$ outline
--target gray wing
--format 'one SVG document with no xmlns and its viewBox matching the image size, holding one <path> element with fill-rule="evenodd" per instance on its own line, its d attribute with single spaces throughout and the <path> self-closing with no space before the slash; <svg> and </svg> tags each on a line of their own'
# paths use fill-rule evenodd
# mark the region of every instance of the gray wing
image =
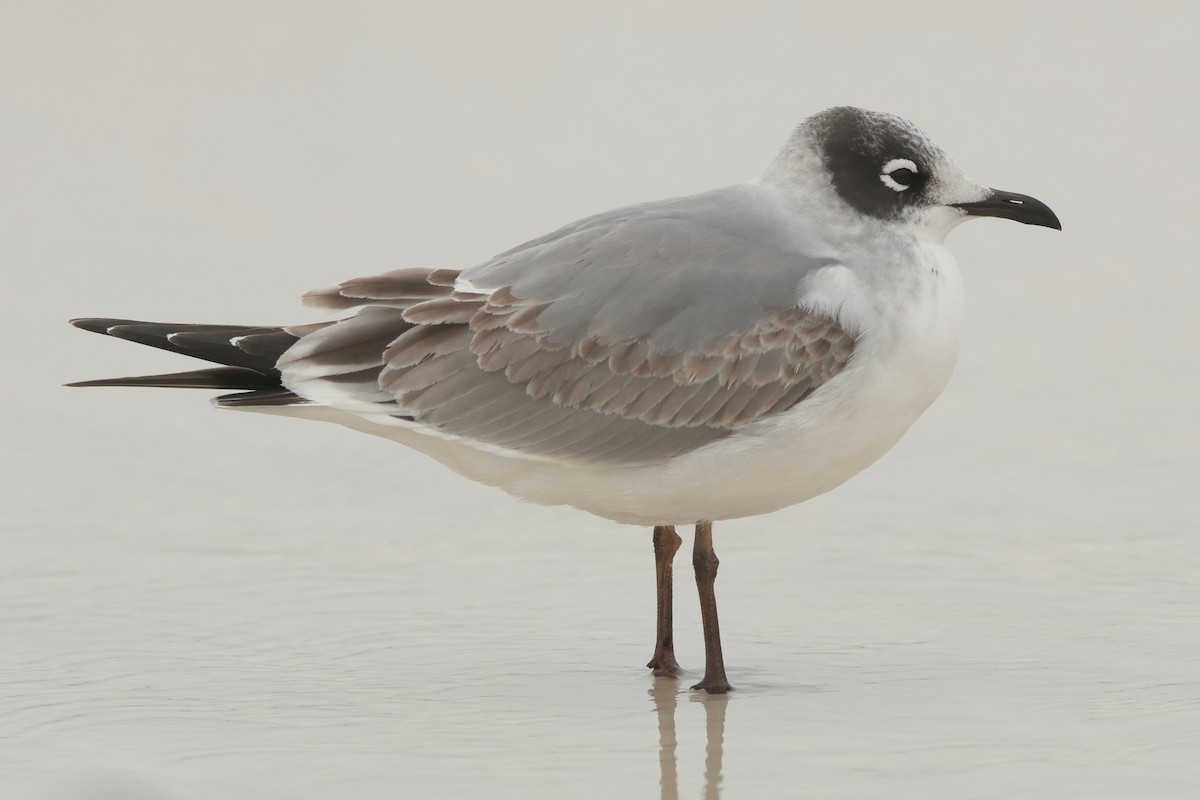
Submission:
<svg viewBox="0 0 1200 800">
<path fill-rule="evenodd" d="M 847 365 L 856 337 L 829 318 L 803 307 L 799 289 L 806 274 L 833 261 L 802 250 L 788 221 L 746 186 L 623 209 L 575 223 L 461 273 L 447 270 L 401 270 L 308 293 L 306 302 L 325 309 L 362 309 L 355 316 L 302 337 L 278 362 L 287 387 L 321 402 L 403 416 L 447 434 L 531 455 L 600 464 L 652 464 L 722 438 L 751 422 L 789 409 Z"/>
</svg>

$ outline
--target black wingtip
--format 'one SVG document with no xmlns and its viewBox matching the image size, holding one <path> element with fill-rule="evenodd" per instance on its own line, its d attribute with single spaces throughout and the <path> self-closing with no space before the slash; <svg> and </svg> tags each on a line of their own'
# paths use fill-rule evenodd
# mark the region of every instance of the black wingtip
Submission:
<svg viewBox="0 0 1200 800">
<path fill-rule="evenodd" d="M 136 383 L 137 378 L 129 377 L 125 378 L 97 379 L 74 382 L 63 384 L 64 388 L 84 388 L 114 386 L 129 386 L 148 385 Z"/>
<path fill-rule="evenodd" d="M 252 371 L 260 376 L 270 376 L 273 382 L 269 385 L 278 385 L 276 361 L 299 338 L 278 327 L 264 326 L 157 323 L 115 318 L 75 318 L 68 322 L 78 328 L 235 368 Z M 256 388 L 264 384 L 257 382 L 250 387 L 237 384 L 229 388 Z"/>
<path fill-rule="evenodd" d="M 93 380 L 81 381 L 63 384 L 64 388 L 83 388 L 103 386 L 108 386 L 125 385 L 117 381 L 122 381 L 126 379 L 97 379 Z"/>
<path fill-rule="evenodd" d="M 145 321 L 116 318 L 75 318 L 67 321 L 73 326 L 88 331 L 103 334 L 109 334 L 112 328 L 127 325 L 146 325 Z"/>
<path fill-rule="evenodd" d="M 94 387 L 140 387 L 259 390 L 281 390 L 278 374 L 268 374 L 237 366 L 223 366 L 185 372 L 98 379 L 69 383 L 64 386 L 75 388 Z"/>
<path fill-rule="evenodd" d="M 67 321 L 73 326 L 87 331 L 105 334 L 110 326 L 110 320 L 103 318 L 75 318 Z"/>
</svg>

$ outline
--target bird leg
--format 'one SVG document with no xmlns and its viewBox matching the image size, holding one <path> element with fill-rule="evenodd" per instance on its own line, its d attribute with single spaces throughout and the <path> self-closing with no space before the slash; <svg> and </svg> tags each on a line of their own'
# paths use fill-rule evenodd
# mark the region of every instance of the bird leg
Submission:
<svg viewBox="0 0 1200 800">
<path fill-rule="evenodd" d="M 691 688 L 704 690 L 710 694 L 724 694 L 732 689 L 726 676 L 720 639 L 714 584 L 718 570 L 719 562 L 712 545 L 712 522 L 703 521 L 696 524 L 693 557 L 693 563 L 699 595 L 705 644 L 705 673 L 701 681 Z"/>
<path fill-rule="evenodd" d="M 656 676 L 676 678 L 680 671 L 674 652 L 672 598 L 673 583 L 672 578 L 672 561 L 683 540 L 677 535 L 673 526 L 655 526 L 653 534 L 653 543 L 656 565 L 657 607 L 657 629 L 654 653 L 647 666 L 653 670 Z"/>
</svg>

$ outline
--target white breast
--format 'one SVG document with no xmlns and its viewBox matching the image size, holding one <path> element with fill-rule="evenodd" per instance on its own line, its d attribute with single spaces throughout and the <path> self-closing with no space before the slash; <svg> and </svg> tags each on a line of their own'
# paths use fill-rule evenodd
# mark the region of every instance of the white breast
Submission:
<svg viewBox="0 0 1200 800">
<path fill-rule="evenodd" d="M 663 465 L 634 471 L 596 470 L 591 477 L 596 491 L 578 492 L 570 503 L 615 520 L 645 524 L 684 523 L 703 519 L 716 520 L 756 515 L 792 505 L 833 489 L 877 460 L 892 447 L 945 388 L 957 357 L 962 315 L 962 287 L 956 263 L 944 246 L 922 246 L 920 268 L 900 293 L 890 297 L 869 286 L 859 301 L 883 299 L 886 303 L 862 315 L 875 321 L 863 329 L 850 366 L 789 412 L 748 426 L 731 436 Z"/>
</svg>

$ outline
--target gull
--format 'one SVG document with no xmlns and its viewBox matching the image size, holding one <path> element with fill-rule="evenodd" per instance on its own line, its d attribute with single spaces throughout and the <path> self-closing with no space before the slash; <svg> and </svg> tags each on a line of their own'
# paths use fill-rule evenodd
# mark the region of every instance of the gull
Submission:
<svg viewBox="0 0 1200 800">
<path fill-rule="evenodd" d="M 1051 208 L 1030 196 L 992 189 L 973 181 L 922 131 L 900 116 L 838 106 L 801 122 L 765 171 L 753 180 L 702 193 L 624 207 L 584 218 L 466 269 L 408 268 L 355 279 L 304 294 L 305 304 L 338 317 L 332 321 L 286 326 L 168 324 L 106 318 L 72 319 L 77 327 L 206 360 L 219 366 L 180 373 L 87 381 L 72 386 L 149 386 L 239 390 L 213 399 L 217 407 L 331 422 L 399 442 L 474 480 L 533 503 L 571 506 L 619 523 L 653 526 L 657 595 L 656 640 L 650 667 L 657 676 L 678 677 L 672 618 L 672 562 L 682 542 L 674 527 L 695 524 L 693 562 L 702 613 L 706 672 L 693 688 L 718 695 L 731 689 L 724 666 L 714 588 L 719 563 L 712 544 L 712 522 L 764 514 L 808 500 L 842 484 L 885 454 L 941 393 L 957 360 L 962 314 L 961 274 L 943 240 L 956 225 L 971 217 L 996 217 L 1062 230 Z"/>
</svg>

